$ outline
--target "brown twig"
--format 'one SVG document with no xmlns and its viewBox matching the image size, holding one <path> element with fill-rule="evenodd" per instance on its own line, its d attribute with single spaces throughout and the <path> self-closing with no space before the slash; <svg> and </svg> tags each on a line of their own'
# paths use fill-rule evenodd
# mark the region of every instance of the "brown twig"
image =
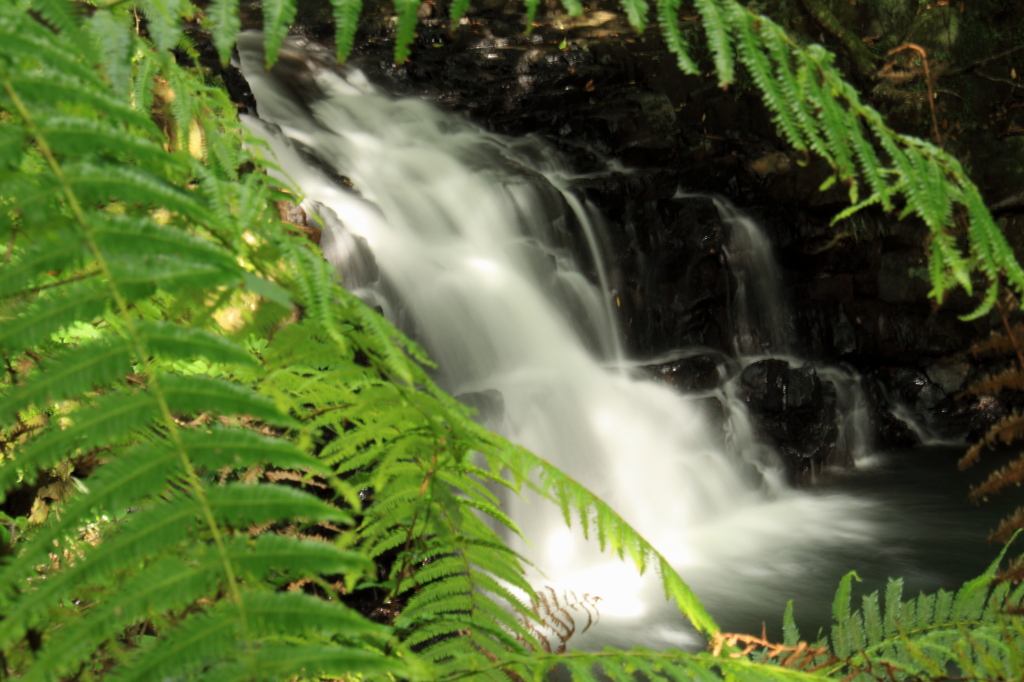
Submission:
<svg viewBox="0 0 1024 682">
<path fill-rule="evenodd" d="M 985 79 L 993 82 L 997 82 L 1007 84 L 1015 88 L 1024 89 L 1024 85 L 1022 85 L 1012 80 L 1005 78 L 994 77 L 979 71 L 977 75 Z"/>
<path fill-rule="evenodd" d="M 1003 52 L 972 63 L 962 68 L 947 71 L 946 75 L 952 76 L 966 74 L 990 63 L 1011 55 L 1017 52 L 1024 50 L 1024 45 L 1020 45 Z"/>
<path fill-rule="evenodd" d="M 928 101 L 931 113 L 936 144 L 941 147 L 943 142 L 938 124 L 934 101 L 933 85 L 929 67 L 927 50 L 914 43 L 905 43 L 887 52 L 887 56 L 891 56 L 899 52 L 909 49 L 917 52 L 921 55 L 922 59 L 928 95 Z"/>
<path fill-rule="evenodd" d="M 60 281 L 40 286 L 23 291 L 22 295 L 34 294 L 48 289 L 57 287 L 92 277 L 101 273 L 99 270 L 92 270 Z"/>
</svg>

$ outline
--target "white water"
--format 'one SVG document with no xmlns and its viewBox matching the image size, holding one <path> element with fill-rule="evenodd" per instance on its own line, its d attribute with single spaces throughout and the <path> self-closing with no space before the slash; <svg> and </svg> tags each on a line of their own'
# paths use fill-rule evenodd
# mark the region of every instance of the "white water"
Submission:
<svg viewBox="0 0 1024 682">
<path fill-rule="evenodd" d="M 281 168 L 325 222 L 325 249 L 355 290 L 421 341 L 441 367 L 439 380 L 452 394 L 499 391 L 504 407 L 490 425 L 555 464 L 606 500 L 662 551 L 710 604 L 745 601 L 757 608 L 768 584 L 778 590 L 820 564 L 824 547 L 865 547 L 876 533 L 869 502 L 842 495 L 788 491 L 743 422 L 741 409 L 734 403 L 727 449 L 694 403 L 660 385 L 603 369 L 602 364 L 622 365 L 592 210 L 562 186 L 563 170 L 554 154 L 540 142 L 494 136 L 418 100 L 396 100 L 377 91 L 358 73 L 314 72 L 325 98 L 304 107 L 263 71 L 257 36 L 246 35 L 241 42 L 241 65 L 258 101 L 260 118 L 245 117 L 245 125 L 268 142 Z M 653 645 L 691 642 L 679 618 L 663 607 L 657 588 L 565 528 L 559 511 L 544 502 L 510 499 L 507 508 L 534 546 L 519 548 L 538 564 L 537 581 L 600 595 L 604 637 Z M 783 351 L 788 345 L 782 330 L 761 324 L 773 303 L 758 282 L 746 280 L 738 303 L 751 311 L 737 332 L 743 352 Z M 764 259 L 763 238 L 750 221 L 736 216 L 731 259 Z M 358 194 L 309 163 L 298 147 L 310 149 L 353 183 Z M 587 263 L 597 275 L 596 285 L 581 273 Z"/>
</svg>

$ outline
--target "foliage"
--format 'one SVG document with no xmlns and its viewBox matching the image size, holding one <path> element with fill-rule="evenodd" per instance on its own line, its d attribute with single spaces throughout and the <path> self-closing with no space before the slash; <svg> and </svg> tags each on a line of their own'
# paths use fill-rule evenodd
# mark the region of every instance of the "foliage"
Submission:
<svg viewBox="0 0 1024 682">
<path fill-rule="evenodd" d="M 184 64 L 195 56 L 179 30 L 186 4 L 154 0 L 142 4 L 154 43 L 135 34 L 135 8 L 116 3 L 84 13 L 67 0 L 20 0 L 0 5 L 0 237 L 6 246 L 0 278 L 0 347 L 6 372 L 0 387 L 0 489 L 5 498 L 0 539 L 0 664 L 3 674 L 28 679 L 440 679 L 539 679 L 561 665 L 577 680 L 633 680 L 636 673 L 680 679 L 821 679 L 825 671 L 799 670 L 798 659 L 756 658 L 739 637 L 724 635 L 670 565 L 603 502 L 539 458 L 476 426 L 466 409 L 433 385 L 421 350 L 334 281 L 333 274 L 312 245 L 281 223 L 255 141 L 246 139 L 224 94 Z M 610 550 L 662 575 L 667 595 L 716 648 L 704 653 L 645 650 L 559 653 L 541 640 L 555 607 L 524 580 L 522 561 L 507 548 L 494 526 L 515 532 L 488 486 L 534 486 Z M 1020 589 L 1010 593 L 987 575 L 970 585 L 971 600 L 984 593 L 988 620 L 910 606 L 927 632 L 963 628 L 1008 642 L 1020 637 Z M 862 667 L 887 652 L 856 654 L 834 636 L 832 658 Z M 916 645 L 917 631 L 906 633 L 912 657 L 944 662 L 945 650 Z M 994 645 L 984 651 L 1019 676 L 1019 659 Z M 846 607 L 837 611 L 840 633 L 853 616 Z M 234 9 L 224 5 L 214 12 L 230 25 Z M 774 651 L 807 650 L 784 643 Z"/>
</svg>

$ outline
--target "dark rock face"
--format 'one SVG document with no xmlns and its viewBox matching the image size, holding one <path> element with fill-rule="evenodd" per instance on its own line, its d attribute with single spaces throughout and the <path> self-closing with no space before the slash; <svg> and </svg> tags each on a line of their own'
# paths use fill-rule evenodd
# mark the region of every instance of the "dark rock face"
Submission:
<svg viewBox="0 0 1024 682">
<path fill-rule="evenodd" d="M 810 363 L 793 369 L 786 360 L 767 359 L 748 365 L 740 375 L 740 397 L 746 404 L 756 431 L 760 438 L 777 449 L 791 473 L 798 479 L 806 473 L 819 470 L 825 466 L 846 466 L 850 464 L 848 453 L 840 451 L 837 443 L 839 432 L 836 417 L 836 388 L 831 382 L 821 380 Z"/>
</svg>

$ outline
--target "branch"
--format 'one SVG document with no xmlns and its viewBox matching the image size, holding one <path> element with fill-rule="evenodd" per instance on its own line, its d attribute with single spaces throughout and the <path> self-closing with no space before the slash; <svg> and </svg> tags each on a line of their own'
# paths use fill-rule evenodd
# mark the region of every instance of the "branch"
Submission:
<svg viewBox="0 0 1024 682">
<path fill-rule="evenodd" d="M 964 67 L 947 71 L 944 75 L 953 76 L 970 73 L 977 69 L 990 63 L 996 61 L 1020 51 L 1024 51 L 1024 44 L 1018 46 L 997 54 L 972 63 Z"/>
<path fill-rule="evenodd" d="M 990 209 L 993 215 L 1004 213 L 1014 213 L 1024 210 L 1024 190 L 994 204 Z"/>
</svg>

